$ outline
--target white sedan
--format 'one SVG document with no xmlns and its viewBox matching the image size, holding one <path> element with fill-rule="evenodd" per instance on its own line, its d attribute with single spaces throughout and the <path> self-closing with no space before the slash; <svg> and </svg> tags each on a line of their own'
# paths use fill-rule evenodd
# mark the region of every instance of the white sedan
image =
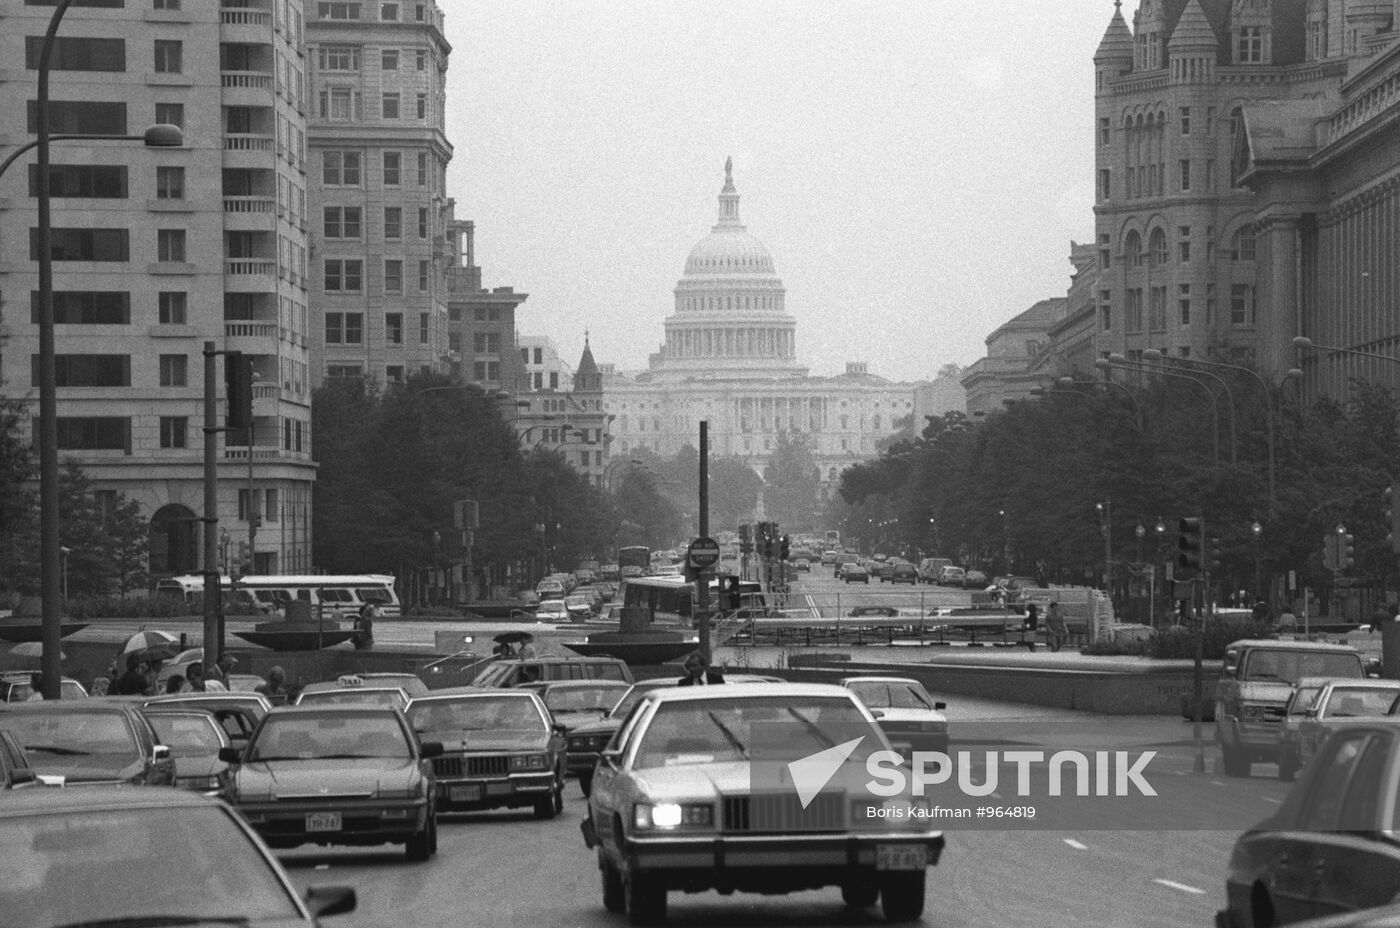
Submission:
<svg viewBox="0 0 1400 928">
<path fill-rule="evenodd" d="M 540 602 L 535 611 L 535 617 L 537 622 L 567 623 L 571 621 L 569 611 L 564 600 L 558 599 L 548 599 Z"/>
</svg>

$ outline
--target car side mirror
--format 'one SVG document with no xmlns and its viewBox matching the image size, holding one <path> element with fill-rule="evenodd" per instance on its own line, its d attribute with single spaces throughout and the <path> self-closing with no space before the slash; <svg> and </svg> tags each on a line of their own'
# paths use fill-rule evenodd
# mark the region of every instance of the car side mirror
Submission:
<svg viewBox="0 0 1400 928">
<path fill-rule="evenodd" d="M 342 914 L 354 911 L 357 905 L 356 889 L 348 886 L 313 886 L 307 889 L 303 898 L 313 917 L 321 917 Z"/>
<path fill-rule="evenodd" d="M 1382 663 L 1380 658 L 1372 658 L 1366 661 L 1365 672 L 1368 677 L 1382 677 Z"/>
<path fill-rule="evenodd" d="M 599 757 L 600 761 L 607 764 L 612 767 L 616 768 L 620 766 L 622 759 L 622 751 L 619 749 L 608 749 L 600 752 Z"/>
<path fill-rule="evenodd" d="M 243 752 L 241 748 L 229 746 L 230 747 L 221 747 L 217 756 L 220 761 L 230 764 L 241 764 Z"/>
<path fill-rule="evenodd" d="M 934 708 L 939 711 L 947 709 L 947 703 L 939 701 L 934 703 Z"/>
<path fill-rule="evenodd" d="M 567 735 L 568 731 L 566 726 L 562 723 L 558 722 L 553 722 L 551 725 L 551 730 L 555 733 L 562 736 Z"/>
<path fill-rule="evenodd" d="M 444 745 L 440 742 L 434 741 L 420 743 L 420 756 L 425 759 L 428 759 L 440 756 L 444 753 Z"/>
<path fill-rule="evenodd" d="M 171 756 L 170 748 L 166 745 L 161 744 L 153 745 L 152 758 L 153 763 L 157 763 L 170 760 Z"/>
<path fill-rule="evenodd" d="M 33 769 L 22 768 L 11 771 L 11 786 L 15 787 L 26 784 L 35 784 L 39 782 L 38 776 Z"/>
</svg>

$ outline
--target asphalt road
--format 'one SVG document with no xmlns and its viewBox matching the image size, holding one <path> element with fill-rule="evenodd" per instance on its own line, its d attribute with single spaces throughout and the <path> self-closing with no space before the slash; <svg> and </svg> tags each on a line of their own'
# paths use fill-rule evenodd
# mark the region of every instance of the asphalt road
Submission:
<svg viewBox="0 0 1400 928">
<path fill-rule="evenodd" d="M 997 723 L 1028 733 L 1047 727 L 1101 732 L 1109 741 L 1127 731 L 1142 746 L 1156 745 L 1163 755 L 1152 782 L 1160 793 L 1151 806 L 1127 801 L 1094 818 L 1092 826 L 1048 829 L 1039 824 L 1017 829 L 949 829 L 944 861 L 929 871 L 928 903 L 923 924 L 945 928 L 1079 926 L 1203 926 L 1223 903 L 1223 878 L 1230 850 L 1243 824 L 1224 830 L 1176 830 L 1194 823 L 1251 823 L 1267 816 L 1281 801 L 1286 789 L 1263 764 L 1254 778 L 1240 781 L 1193 772 L 1189 724 L 1162 719 L 1131 722 L 1014 704 L 965 699 L 950 708 L 950 726 Z M 440 827 L 440 854 L 426 865 L 406 865 L 400 849 L 299 849 L 281 854 L 298 885 L 351 883 L 359 891 L 359 910 L 328 923 L 346 928 L 377 928 L 382 925 L 615 926 L 627 923 L 602 909 L 596 864 L 578 831 L 585 804 L 576 785 L 570 783 L 563 815 L 552 821 L 535 821 L 528 812 L 479 813 L 445 818 Z M 693 926 L 804 926 L 881 924 L 879 909 L 848 911 L 835 888 L 786 896 L 671 894 L 670 923 Z M 1207 751 L 1207 770 L 1213 769 L 1214 752 Z"/>
</svg>

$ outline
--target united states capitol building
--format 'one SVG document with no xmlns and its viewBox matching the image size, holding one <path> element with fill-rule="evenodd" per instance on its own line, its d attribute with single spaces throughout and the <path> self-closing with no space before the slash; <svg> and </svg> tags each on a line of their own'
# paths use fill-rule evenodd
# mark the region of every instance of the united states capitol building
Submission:
<svg viewBox="0 0 1400 928">
<path fill-rule="evenodd" d="M 864 362 L 848 362 L 844 374 L 814 377 L 799 359 L 796 317 L 787 310 L 786 293 L 769 250 L 742 224 L 731 162 L 727 160 L 716 225 L 692 248 L 674 292 L 674 310 L 664 322 L 664 340 L 645 371 L 628 374 L 602 364 L 604 408 L 612 417 L 610 456 L 620 460 L 645 448 L 667 457 L 687 445 L 698 446 L 699 422 L 708 420 L 711 457 L 742 456 L 761 474 L 783 431 L 810 435 L 824 495 L 831 493 L 845 467 L 878 455 L 877 443 L 903 430 L 914 436 L 924 427 L 923 417 L 944 411 L 930 382 L 893 382 L 869 372 Z"/>
</svg>

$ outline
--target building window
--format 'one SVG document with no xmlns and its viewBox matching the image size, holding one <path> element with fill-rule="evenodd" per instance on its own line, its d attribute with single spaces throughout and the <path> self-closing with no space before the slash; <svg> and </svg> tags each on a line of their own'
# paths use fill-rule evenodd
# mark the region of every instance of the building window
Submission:
<svg viewBox="0 0 1400 928">
<path fill-rule="evenodd" d="M 1127 236 L 1125 243 L 1126 258 L 1130 266 L 1135 267 L 1141 267 L 1143 264 L 1143 254 L 1141 238 L 1139 234 L 1135 231 L 1130 231 Z"/>
<path fill-rule="evenodd" d="M 1190 191 L 1191 187 L 1191 163 L 1189 159 L 1180 159 L 1179 166 L 1180 190 L 1184 192 Z"/>
<path fill-rule="evenodd" d="M 362 290 L 362 282 L 363 264 L 362 260 L 338 259 L 325 259 L 324 290 L 328 292 L 358 292 Z"/>
<path fill-rule="evenodd" d="M 1215 262 L 1216 256 L 1216 239 L 1214 226 L 1208 226 L 1206 236 L 1206 264 L 1211 265 Z"/>
<path fill-rule="evenodd" d="M 1238 34 L 1236 63 L 1263 63 L 1263 31 L 1261 26 L 1242 26 L 1239 30 Z"/>
<path fill-rule="evenodd" d="M 317 7 L 318 13 L 318 18 L 333 20 L 359 20 L 361 16 L 361 4 L 357 2 L 319 2 Z"/>
<path fill-rule="evenodd" d="M 430 284 L 430 262 L 425 260 L 419 261 L 418 278 L 418 288 L 419 292 L 428 292 Z"/>
<path fill-rule="evenodd" d="M 401 152 L 386 152 L 382 154 L 383 174 L 383 185 L 390 187 L 401 186 Z"/>
<path fill-rule="evenodd" d="M 1139 287 L 1126 290 L 1125 323 L 1125 331 L 1129 334 L 1134 334 L 1142 332 L 1142 291 Z"/>
<path fill-rule="evenodd" d="M 429 232 L 429 210 L 426 208 L 418 208 L 418 239 L 427 240 Z"/>
<path fill-rule="evenodd" d="M 1110 144 L 1111 132 L 1110 120 L 1107 116 L 1099 118 L 1099 128 L 1100 144 L 1106 146 Z"/>
<path fill-rule="evenodd" d="M 385 72 L 395 72 L 399 70 L 399 51 L 395 49 L 384 49 L 381 53 L 381 70 Z"/>
<path fill-rule="evenodd" d="M 325 151 L 323 155 L 323 184 L 329 186 L 346 186 L 359 187 L 361 182 L 361 158 L 359 152 L 345 151 Z"/>
<path fill-rule="evenodd" d="M 56 198 L 90 198 L 123 199 L 128 196 L 128 175 L 126 166 L 108 165 L 50 164 L 49 195 Z M 40 194 L 38 166 L 31 163 L 28 167 L 29 197 L 36 197 Z"/>
<path fill-rule="evenodd" d="M 1099 174 L 1099 193 L 1100 199 L 1106 200 L 1111 198 L 1111 173 L 1109 169 L 1100 169 Z"/>
<path fill-rule="evenodd" d="M 323 46 L 318 51 L 319 68 L 323 71 L 340 72 L 358 72 L 360 68 L 360 48 L 353 46 Z"/>
<path fill-rule="evenodd" d="M 96 134 L 101 135 L 128 135 L 126 104 L 117 102 L 60 101 L 49 100 L 50 133 Z M 37 134 L 37 101 L 31 100 L 27 102 L 27 130 L 29 134 Z"/>
<path fill-rule="evenodd" d="M 51 233 L 51 257 L 53 261 L 101 261 L 124 262 L 129 261 L 129 237 L 127 229 L 73 228 L 52 228 Z M 39 229 L 30 228 L 30 260 L 35 261 L 39 260 Z"/>
<path fill-rule="evenodd" d="M 344 365 L 328 364 L 326 368 L 326 375 L 327 379 L 354 379 L 363 377 L 363 369 L 358 365 Z"/>
<path fill-rule="evenodd" d="M 397 240 L 401 238 L 402 232 L 402 209 L 398 207 L 384 207 L 384 239 L 389 240 Z"/>
<path fill-rule="evenodd" d="M 1112 329 L 1111 291 L 1107 290 L 1099 290 L 1099 307 L 1101 330 L 1108 331 Z"/>
<path fill-rule="evenodd" d="M 495 382 L 499 380 L 499 376 L 500 362 L 495 360 L 487 361 L 478 361 L 474 362 L 474 367 L 473 371 L 475 380 L 486 382 Z"/>
<path fill-rule="evenodd" d="M 154 121 L 158 124 L 174 125 L 183 129 L 185 124 L 184 115 L 184 105 L 180 103 L 156 103 L 154 109 Z"/>
<path fill-rule="evenodd" d="M 279 518 L 278 490 L 274 488 L 269 488 L 264 491 L 265 502 L 264 511 L 264 521 L 276 523 Z"/>
<path fill-rule="evenodd" d="M 126 70 L 124 39 L 117 39 L 56 36 L 51 50 L 50 71 L 122 72 Z M 43 44 L 43 36 L 25 36 L 26 69 L 37 70 Z"/>
<path fill-rule="evenodd" d="M 320 118 L 335 121 L 350 121 L 356 118 L 356 112 L 358 108 L 359 94 L 349 87 L 336 87 L 332 86 L 320 92 L 318 96 Z"/>
<path fill-rule="evenodd" d="M 426 53 L 423 49 L 416 52 L 416 70 L 422 72 L 426 70 Z"/>
<path fill-rule="evenodd" d="M 1249 326 L 1255 324 L 1255 312 L 1254 289 L 1252 285 L 1246 284 L 1236 284 L 1231 286 L 1231 324 L 1237 326 Z"/>
<path fill-rule="evenodd" d="M 187 294 L 183 292 L 164 291 L 158 294 L 158 315 L 159 323 L 163 325 L 185 325 L 187 320 Z"/>
<path fill-rule="evenodd" d="M 182 229 L 160 229 L 158 233 L 158 261 L 165 262 L 186 262 L 186 231 Z"/>
<path fill-rule="evenodd" d="M 1254 262 L 1256 253 L 1255 238 L 1251 232 L 1243 230 L 1236 233 L 1232 250 L 1232 260 L 1236 262 Z"/>
<path fill-rule="evenodd" d="M 380 17 L 381 21 L 388 21 L 393 22 L 399 20 L 399 4 L 395 2 L 386 2 L 381 4 Z"/>
<path fill-rule="evenodd" d="M 400 97 L 398 93 L 384 93 L 382 96 L 382 118 L 387 119 L 398 119 L 400 114 Z"/>
<path fill-rule="evenodd" d="M 327 344 L 360 344 L 362 340 L 362 334 L 363 314 L 357 313 L 327 312 L 325 316 L 326 323 L 325 340 Z M 360 376 L 357 368 L 354 376 Z"/>
<path fill-rule="evenodd" d="M 1213 132 L 1215 115 L 1215 107 L 1207 107 L 1206 112 L 1205 132 L 1208 137 Z"/>
<path fill-rule="evenodd" d="M 1190 325 L 1191 319 L 1190 284 L 1178 284 L 1179 324 L 1184 327 Z"/>
<path fill-rule="evenodd" d="M 1191 107 L 1181 107 L 1179 111 L 1180 115 L 1180 127 L 1181 135 L 1186 136 L 1191 134 Z"/>
<path fill-rule="evenodd" d="M 422 187 L 427 186 L 427 167 L 428 161 L 426 152 L 419 152 L 416 159 L 417 165 L 417 176 L 416 180 L 417 186 Z"/>
<path fill-rule="evenodd" d="M 1103 233 L 1099 235 L 1099 264 L 1101 270 L 1108 270 L 1111 266 L 1111 241 L 1109 233 Z"/>
<path fill-rule="evenodd" d="M 187 448 L 188 428 L 188 417 L 160 417 L 160 447 L 164 449 L 181 448 Z"/>
<path fill-rule="evenodd" d="M 419 343 L 426 346 L 430 341 L 430 313 L 419 313 Z"/>
<path fill-rule="evenodd" d="M 185 177 L 185 167 L 173 166 L 162 166 L 156 168 L 156 193 L 158 199 L 184 199 Z"/>
<path fill-rule="evenodd" d="M 172 355 L 164 354 L 159 356 L 159 379 L 161 387 L 187 387 L 187 372 L 188 360 L 186 355 Z"/>
<path fill-rule="evenodd" d="M 1191 232 L 1191 227 L 1182 225 L 1179 229 L 1179 241 L 1178 245 L 1179 255 L 1179 262 L 1184 264 L 1189 263 L 1191 256 L 1191 244 L 1190 240 Z"/>
<path fill-rule="evenodd" d="M 556 390 L 559 388 L 559 376 L 558 372 L 550 372 L 549 377 L 549 389 Z"/>
<path fill-rule="evenodd" d="M 473 341 L 474 351 L 479 354 L 497 354 L 500 350 L 500 343 L 501 337 L 499 333 L 481 333 L 479 332 L 474 334 Z"/>
<path fill-rule="evenodd" d="M 399 259 L 386 259 L 384 265 L 384 292 L 389 293 L 403 293 L 403 262 Z"/>
<path fill-rule="evenodd" d="M 533 363 L 539 365 L 543 363 L 542 356 L 542 348 L 536 346 L 533 350 L 533 354 L 534 358 Z"/>
<path fill-rule="evenodd" d="M 177 40 L 154 40 L 154 72 L 160 73 L 178 74 L 182 72 L 182 42 Z"/>
<path fill-rule="evenodd" d="M 325 206 L 323 210 L 323 219 L 324 237 L 328 239 L 359 239 L 361 235 L 361 207 Z"/>
<path fill-rule="evenodd" d="M 1161 228 L 1155 228 L 1150 237 L 1151 267 L 1164 267 L 1168 259 L 1168 252 L 1165 234 Z"/>
<path fill-rule="evenodd" d="M 1205 170 L 1204 185 L 1206 192 L 1215 192 L 1215 172 L 1214 165 L 1215 163 L 1213 159 L 1208 159 L 1205 163 Z"/>
<path fill-rule="evenodd" d="M 427 118 L 427 93 L 418 93 L 416 96 L 416 115 L 418 119 L 422 120 Z"/>
<path fill-rule="evenodd" d="M 130 294 L 123 291 L 55 291 L 53 295 L 53 316 L 55 324 L 90 325 L 126 325 L 130 323 Z M 31 291 L 31 322 L 37 325 L 40 317 L 40 291 Z"/>
<path fill-rule="evenodd" d="M 1216 318 L 1216 285 L 1213 283 L 1206 283 L 1205 310 L 1205 324 L 1208 326 L 1214 325 Z"/>
<path fill-rule="evenodd" d="M 56 424 L 59 450 L 109 450 L 131 452 L 131 437 L 130 419 L 125 417 L 58 417 Z M 39 428 L 36 420 L 33 434 L 38 434 Z"/>
<path fill-rule="evenodd" d="M 399 346 L 403 345 L 403 317 L 402 313 L 386 313 L 385 319 L 386 337 L 388 344 Z"/>
</svg>

